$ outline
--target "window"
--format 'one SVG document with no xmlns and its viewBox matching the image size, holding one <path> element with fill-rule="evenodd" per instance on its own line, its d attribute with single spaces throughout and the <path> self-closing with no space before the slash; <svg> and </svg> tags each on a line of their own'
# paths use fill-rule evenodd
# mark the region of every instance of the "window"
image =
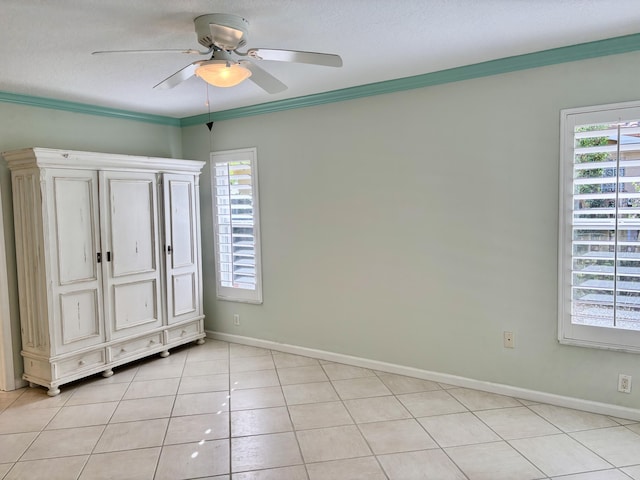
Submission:
<svg viewBox="0 0 640 480">
<path fill-rule="evenodd" d="M 624 182 L 619 182 L 618 184 L 611 183 L 603 184 L 602 188 L 602 192 L 615 192 L 617 184 L 619 190 L 620 191 L 625 192 L 625 186 Z M 614 177 L 618 176 L 617 172 L 618 168 L 606 168 L 602 170 L 605 177 Z M 625 171 L 624 167 L 621 167 L 619 176 L 622 177 L 625 175 L 624 171 Z"/>
<path fill-rule="evenodd" d="M 559 340 L 563 343 L 612 349 L 640 352 L 640 193 L 640 102 L 578 109 L 564 110 L 562 116 L 559 271 Z"/>
<path fill-rule="evenodd" d="M 255 148 L 236 150 L 211 153 L 212 168 L 212 180 L 217 287 L 217 295 L 219 299 L 252 303 L 262 303 L 259 221 L 256 152 Z"/>
</svg>

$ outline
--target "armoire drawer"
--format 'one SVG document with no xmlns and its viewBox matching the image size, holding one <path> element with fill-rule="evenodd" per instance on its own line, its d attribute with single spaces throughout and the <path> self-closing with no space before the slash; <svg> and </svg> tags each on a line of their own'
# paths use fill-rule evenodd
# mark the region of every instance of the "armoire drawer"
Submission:
<svg viewBox="0 0 640 480">
<path fill-rule="evenodd" d="M 76 372 L 106 364 L 105 353 L 104 349 L 99 350 L 87 353 L 56 362 L 56 377 L 59 378 Z"/>
<path fill-rule="evenodd" d="M 163 345 L 162 332 L 159 332 L 154 334 L 120 343 L 109 347 L 109 355 L 110 361 L 117 361 L 131 357 L 140 355 L 144 355 L 144 352 L 153 350 Z"/>
<path fill-rule="evenodd" d="M 167 330 L 167 344 L 171 344 L 182 339 L 197 336 L 201 331 L 201 323 L 200 319 L 199 321 L 177 327 L 174 327 Z"/>
</svg>

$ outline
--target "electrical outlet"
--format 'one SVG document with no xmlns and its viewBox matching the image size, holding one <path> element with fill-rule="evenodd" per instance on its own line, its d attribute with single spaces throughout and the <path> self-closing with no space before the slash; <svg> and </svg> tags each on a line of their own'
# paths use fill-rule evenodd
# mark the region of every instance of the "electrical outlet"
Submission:
<svg viewBox="0 0 640 480">
<path fill-rule="evenodd" d="M 618 381 L 618 391 L 622 393 L 631 393 L 632 379 L 631 375 L 619 374 Z"/>
<path fill-rule="evenodd" d="M 504 331 L 503 334 L 503 343 L 505 348 L 515 348 L 514 332 L 510 332 Z"/>
<path fill-rule="evenodd" d="M 238 314 L 234 314 L 233 317 L 233 322 L 235 326 L 240 326 L 240 315 Z"/>
</svg>

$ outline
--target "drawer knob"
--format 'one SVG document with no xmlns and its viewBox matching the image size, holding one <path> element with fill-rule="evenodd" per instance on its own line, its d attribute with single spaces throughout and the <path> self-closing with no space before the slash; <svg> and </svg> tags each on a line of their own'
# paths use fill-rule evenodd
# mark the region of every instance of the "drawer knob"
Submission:
<svg viewBox="0 0 640 480">
<path fill-rule="evenodd" d="M 187 331 L 183 329 L 181 333 L 181 336 L 183 336 L 187 334 Z"/>
<path fill-rule="evenodd" d="M 78 363 L 80 367 L 81 366 L 85 365 L 85 361 L 84 360 L 80 360 Z"/>
<path fill-rule="evenodd" d="M 120 353 L 122 353 L 126 352 L 126 349 L 125 348 L 121 348 Z"/>
<path fill-rule="evenodd" d="M 155 341 L 154 340 L 150 340 L 149 343 L 149 345 L 151 345 L 155 344 Z"/>
</svg>

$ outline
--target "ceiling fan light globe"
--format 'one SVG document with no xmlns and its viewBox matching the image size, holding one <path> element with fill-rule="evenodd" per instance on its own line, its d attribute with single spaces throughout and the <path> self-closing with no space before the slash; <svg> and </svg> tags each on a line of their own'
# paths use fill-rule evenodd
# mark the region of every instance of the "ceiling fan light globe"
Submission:
<svg viewBox="0 0 640 480">
<path fill-rule="evenodd" d="M 232 87 L 237 85 L 251 76 L 252 71 L 237 63 L 224 60 L 212 60 L 204 62 L 196 69 L 195 74 L 206 82 L 214 86 L 221 87 Z"/>
</svg>

